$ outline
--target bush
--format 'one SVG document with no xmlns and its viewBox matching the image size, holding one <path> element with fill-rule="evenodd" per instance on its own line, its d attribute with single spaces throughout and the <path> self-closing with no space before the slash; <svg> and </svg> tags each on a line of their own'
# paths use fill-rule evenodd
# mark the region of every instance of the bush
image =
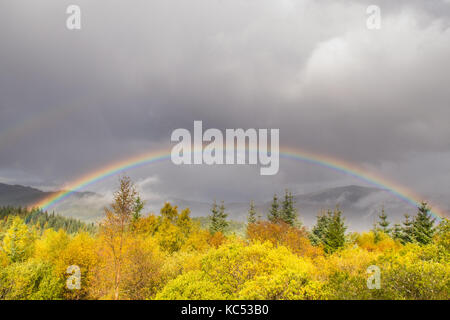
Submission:
<svg viewBox="0 0 450 320">
<path fill-rule="evenodd" d="M 293 252 L 301 256 L 315 257 L 323 254 L 322 248 L 313 246 L 308 238 L 305 228 L 299 229 L 281 221 L 274 223 L 266 221 L 260 221 L 248 225 L 247 232 L 249 239 L 254 242 L 260 242 L 262 243 L 267 241 L 271 242 L 274 246 L 284 246 L 288 248 Z"/>
<path fill-rule="evenodd" d="M 202 272 L 198 270 L 196 271 L 191 271 L 184 274 L 169 282 L 160 293 L 157 294 L 156 299 L 161 300 L 205 300 L 214 299 L 221 300 L 225 299 L 225 295 L 220 291 L 220 287 L 217 286 Z"/>
<path fill-rule="evenodd" d="M 281 246 L 275 247 L 269 242 L 246 245 L 238 240 L 215 249 L 211 249 L 202 259 L 200 270 L 192 271 L 182 275 L 171 281 L 167 285 L 156 298 L 164 298 L 175 297 L 179 299 L 194 299 L 203 297 L 194 291 L 201 292 L 208 291 L 203 298 L 208 297 L 216 299 L 300 299 L 315 298 L 320 296 L 321 284 L 311 278 L 315 268 L 310 260 L 299 257 L 291 252 L 285 247 Z M 195 280 L 199 283 L 189 283 Z"/>
<path fill-rule="evenodd" d="M 37 260 L 30 260 L 25 262 L 12 264 L 0 271 L 0 298 L 7 300 L 36 300 L 61 299 L 64 285 L 64 282 L 55 275 L 53 268 L 49 263 L 45 263 Z"/>
</svg>

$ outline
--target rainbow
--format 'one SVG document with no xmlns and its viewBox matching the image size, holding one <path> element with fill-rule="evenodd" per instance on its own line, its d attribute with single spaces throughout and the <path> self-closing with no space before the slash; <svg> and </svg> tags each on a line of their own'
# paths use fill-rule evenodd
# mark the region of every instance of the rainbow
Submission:
<svg viewBox="0 0 450 320">
<path fill-rule="evenodd" d="M 418 206 L 423 199 L 411 190 L 385 178 L 367 171 L 355 165 L 332 157 L 309 152 L 295 148 L 285 147 L 280 147 L 280 157 L 304 162 L 330 169 L 358 179 L 378 188 L 386 190 L 398 198 L 414 207 Z M 128 170 L 163 161 L 170 159 L 171 150 L 164 149 L 147 153 L 131 157 L 118 162 L 112 163 L 71 182 L 61 191 L 41 200 L 31 207 L 47 210 L 70 195 L 102 180 L 122 172 Z M 444 211 L 434 206 L 431 213 L 438 221 L 447 216 Z"/>
<path fill-rule="evenodd" d="M 56 106 L 48 109 L 42 112 L 37 116 L 31 116 L 23 121 L 19 125 L 15 125 L 9 128 L 0 128 L 5 130 L 0 131 L 0 149 L 7 147 L 13 143 L 17 143 L 18 139 L 27 138 L 33 132 L 46 127 L 51 124 L 57 122 L 73 113 L 78 108 L 70 108 L 66 107 Z"/>
</svg>

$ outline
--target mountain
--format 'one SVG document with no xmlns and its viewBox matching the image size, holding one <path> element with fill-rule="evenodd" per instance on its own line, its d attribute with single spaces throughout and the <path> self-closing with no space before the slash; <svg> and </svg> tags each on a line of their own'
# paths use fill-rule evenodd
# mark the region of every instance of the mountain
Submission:
<svg viewBox="0 0 450 320">
<path fill-rule="evenodd" d="M 73 192 L 68 199 L 57 208 L 61 214 L 68 217 L 72 217 L 89 221 L 95 221 L 101 214 L 100 210 L 103 205 L 98 200 L 104 197 L 93 192 Z M 40 201 L 52 195 L 59 193 L 59 191 L 46 192 L 29 186 L 15 185 L 0 183 L 0 207 L 2 206 L 29 207 Z M 91 205 L 86 206 L 89 202 Z"/>
<path fill-rule="evenodd" d="M 18 185 L 11 185 L 0 183 L 0 206 L 5 206 L 9 205 L 12 206 L 20 206 L 25 207 L 29 206 L 46 197 L 52 193 L 42 191 L 34 188 Z"/>
<path fill-rule="evenodd" d="M 404 202 L 385 189 L 374 188 L 354 185 L 324 189 L 316 192 L 294 195 L 295 204 L 300 219 L 304 225 L 310 227 L 315 224 L 317 215 L 321 212 L 327 210 L 331 210 L 338 206 L 342 211 L 350 230 L 354 231 L 358 231 L 370 229 L 384 207 L 391 223 L 400 223 L 404 218 L 405 213 L 412 215 L 416 214 L 416 209 L 408 203 Z M 202 202 L 177 199 L 171 199 L 170 201 L 182 208 L 189 207 L 194 217 L 210 215 L 211 204 Z M 245 221 L 249 206 L 249 203 L 231 202 L 225 204 L 227 213 L 231 219 L 239 221 Z M 257 212 L 262 216 L 266 217 L 271 205 L 271 199 L 257 204 L 256 205 Z M 278 194 L 279 198 L 283 198 L 283 194 Z"/>
<path fill-rule="evenodd" d="M 31 206 L 36 203 L 52 195 L 59 193 L 61 191 L 45 192 L 35 188 L 26 186 L 18 185 L 12 185 L 0 183 L 0 206 L 19 206 L 26 207 Z M 96 195 L 92 192 L 74 192 L 71 196 L 79 198 Z"/>
<path fill-rule="evenodd" d="M 360 231 L 370 229 L 375 221 L 383 206 L 391 222 L 396 223 L 401 222 L 405 213 L 414 215 L 417 209 L 400 200 L 387 190 L 354 185 L 345 186 L 325 189 L 315 192 L 295 195 L 294 198 L 299 217 L 303 224 L 309 227 L 315 224 L 316 217 L 322 210 L 334 209 L 337 205 L 342 211 L 350 230 Z M 97 221 L 103 216 L 103 207 L 109 204 L 108 197 L 91 192 L 76 192 L 53 208 L 58 214 L 88 221 Z M 17 185 L 0 184 L 0 206 L 10 205 L 15 206 L 28 206 L 56 192 L 44 192 L 34 188 Z M 190 208 L 192 217 L 204 217 L 210 214 L 211 203 L 170 197 L 166 199 L 180 208 Z M 248 202 L 226 202 L 225 206 L 230 219 L 238 221 L 245 221 L 249 206 Z M 266 217 L 271 204 L 271 198 L 256 204 L 256 208 L 261 217 Z M 145 210 L 158 213 L 163 203 L 153 203 Z M 444 203 L 442 198 L 436 203 Z M 279 198 L 284 197 L 280 193 Z"/>
</svg>

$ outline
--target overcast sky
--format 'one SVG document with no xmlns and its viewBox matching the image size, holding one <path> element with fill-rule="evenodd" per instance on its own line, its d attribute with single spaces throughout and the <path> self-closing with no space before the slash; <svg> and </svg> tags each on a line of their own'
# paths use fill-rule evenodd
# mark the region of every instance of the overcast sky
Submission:
<svg viewBox="0 0 450 320">
<path fill-rule="evenodd" d="M 363 1 L 301 0 L 145 0 L 47 1 L 0 0 L 0 182 L 25 184 L 45 188 L 57 189 L 69 181 L 115 161 L 163 147 L 170 148 L 170 133 L 177 128 L 193 129 L 193 120 L 202 120 L 205 128 L 280 128 L 280 144 L 329 155 L 364 167 L 425 195 L 450 195 L 450 2 L 446 0 Z M 258 168 L 253 166 L 207 167 L 177 167 L 168 162 L 125 172 L 134 178 L 148 199 L 170 197 L 203 200 L 215 198 L 231 201 L 265 198 L 287 187 L 299 193 L 333 186 L 362 183 L 330 170 L 282 158 L 277 176 L 260 176 Z M 82 30 L 70 31 L 66 28 L 66 9 L 69 4 L 80 5 Z M 381 30 L 368 30 L 366 9 L 372 3 L 381 7 Z M 106 192 L 117 185 L 117 176 L 102 183 L 89 186 L 88 190 Z"/>
</svg>

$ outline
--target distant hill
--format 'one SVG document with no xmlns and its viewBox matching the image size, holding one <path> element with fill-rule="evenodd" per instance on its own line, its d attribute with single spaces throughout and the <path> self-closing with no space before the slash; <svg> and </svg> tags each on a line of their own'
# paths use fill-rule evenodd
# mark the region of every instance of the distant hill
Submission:
<svg viewBox="0 0 450 320">
<path fill-rule="evenodd" d="M 40 190 L 30 187 L 18 185 L 11 185 L 0 183 L 0 206 L 19 206 L 26 207 L 31 205 L 42 199 L 43 199 L 52 194 L 51 192 L 44 192 Z"/>
<path fill-rule="evenodd" d="M 36 203 L 52 195 L 59 193 L 61 191 L 48 192 L 42 191 L 38 189 L 31 187 L 19 185 L 12 185 L 0 183 L 0 206 L 19 206 L 26 207 L 31 206 Z M 96 195 L 92 192 L 75 192 L 71 195 L 79 198 Z"/>
<path fill-rule="evenodd" d="M 405 213 L 416 214 L 416 209 L 409 204 L 402 201 L 388 191 L 383 189 L 353 185 L 324 189 L 316 192 L 294 195 L 294 198 L 300 219 L 305 225 L 309 227 L 315 224 L 317 215 L 323 210 L 334 209 L 337 205 L 342 210 L 345 218 L 350 230 L 366 230 L 371 228 L 383 206 L 391 222 L 401 222 Z M 209 215 L 211 204 L 202 202 L 177 199 L 171 199 L 171 202 L 183 208 L 189 207 L 194 217 L 204 216 Z M 230 218 L 239 221 L 245 221 L 248 210 L 249 203 L 241 202 L 233 202 L 231 203 L 225 203 L 226 208 Z M 271 198 L 261 203 L 256 203 L 256 207 L 257 211 L 261 216 L 266 217 L 271 205 Z M 279 198 L 283 198 L 283 194 L 278 194 Z"/>
<path fill-rule="evenodd" d="M 294 198 L 301 221 L 308 227 L 314 225 L 317 216 L 321 210 L 334 209 L 337 205 L 343 212 L 350 230 L 365 230 L 371 228 L 382 208 L 384 206 L 391 222 L 402 222 L 404 213 L 415 214 L 416 209 L 401 200 L 386 190 L 375 188 L 353 185 L 325 189 L 315 192 L 295 195 Z M 103 207 L 109 203 L 108 197 L 91 192 L 76 192 L 53 209 L 61 215 L 89 221 L 96 221 L 103 216 Z M 0 206 L 28 206 L 56 192 L 46 192 L 30 187 L 4 184 L 0 184 Z M 182 208 L 190 208 L 192 217 L 204 217 L 210 214 L 211 203 L 168 197 L 167 201 Z M 225 206 L 230 219 L 241 222 L 245 222 L 249 204 L 245 202 L 226 202 Z M 270 207 L 271 199 L 256 203 L 256 209 L 261 216 L 266 217 Z M 158 214 L 163 203 L 151 203 L 152 206 L 146 209 Z M 445 204 L 447 199 L 439 199 L 438 203 Z M 282 198 L 283 194 L 277 195 Z"/>
<path fill-rule="evenodd" d="M 101 209 L 106 202 L 102 201 L 103 196 L 102 196 L 93 192 L 75 192 L 57 208 L 59 213 L 65 216 L 86 220 L 84 221 L 95 221 L 102 213 Z M 59 193 L 61 191 L 46 192 L 29 186 L 15 185 L 0 183 L 0 207 L 10 206 L 17 207 L 29 207 L 42 200 L 52 195 Z"/>
</svg>

